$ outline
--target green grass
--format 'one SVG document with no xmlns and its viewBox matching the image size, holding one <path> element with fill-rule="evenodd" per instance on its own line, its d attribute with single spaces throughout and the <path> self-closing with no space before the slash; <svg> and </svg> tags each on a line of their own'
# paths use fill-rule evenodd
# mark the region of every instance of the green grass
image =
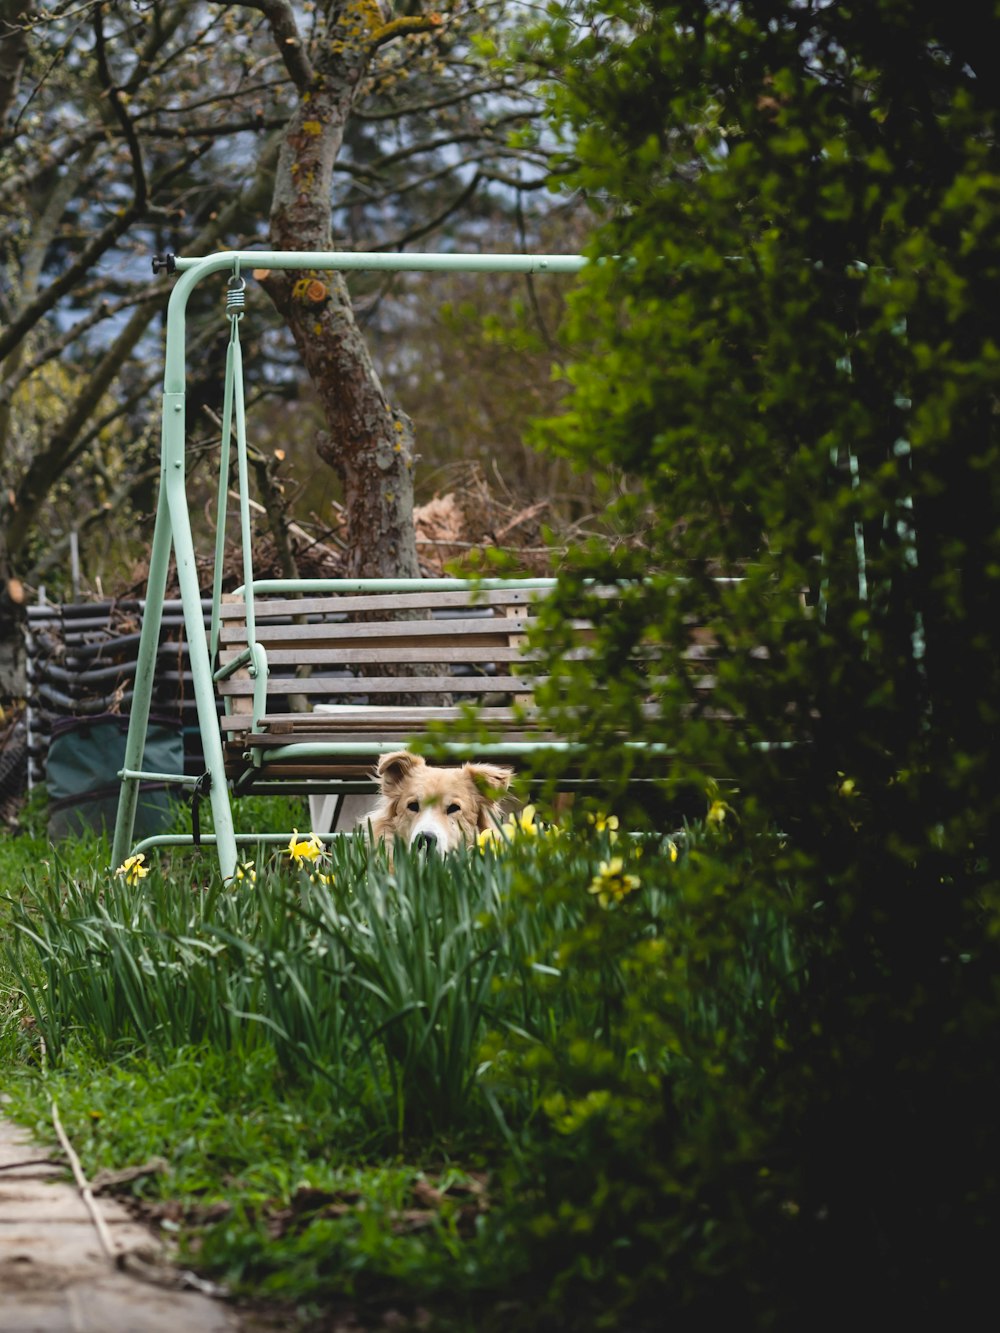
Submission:
<svg viewBox="0 0 1000 1333">
<path fill-rule="evenodd" d="M 57 1103 L 61 1120 L 90 1178 L 103 1168 L 163 1161 L 167 1170 L 143 1176 L 130 1187 L 149 1217 L 179 1243 L 180 1257 L 227 1284 L 234 1292 L 298 1307 L 305 1317 L 331 1300 L 395 1300 L 453 1287 L 456 1249 L 469 1242 L 459 1236 L 464 1209 L 478 1206 L 480 1183 L 437 1155 L 373 1159 L 358 1148 L 365 1132 L 352 1105 L 334 1101 L 323 1081 L 288 1083 L 270 1050 L 260 1049 L 247 1059 L 232 1059 L 211 1048 L 180 1048 L 165 1061 L 133 1055 L 108 1064 L 80 1042 L 73 1042 L 56 1069 L 6 1078 L 7 1112 L 34 1129 L 42 1141 L 52 1141 L 51 1102 Z"/>
</svg>

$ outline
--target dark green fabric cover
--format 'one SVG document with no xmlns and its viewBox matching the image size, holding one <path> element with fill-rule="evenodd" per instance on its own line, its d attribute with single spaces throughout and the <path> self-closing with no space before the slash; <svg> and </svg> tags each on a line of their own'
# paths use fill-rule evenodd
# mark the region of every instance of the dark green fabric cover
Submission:
<svg viewBox="0 0 1000 1333">
<path fill-rule="evenodd" d="M 54 730 L 46 762 L 46 776 L 49 804 L 48 837 L 53 841 L 86 831 L 113 833 L 117 811 L 120 781 L 117 775 L 124 762 L 128 718 L 109 714 L 66 720 Z M 184 770 L 183 738 L 180 725 L 165 719 L 150 719 L 142 767 L 144 771 L 181 774 Z M 167 830 L 173 822 L 173 805 L 183 789 L 162 784 L 141 784 L 133 838 L 137 840 Z"/>
</svg>

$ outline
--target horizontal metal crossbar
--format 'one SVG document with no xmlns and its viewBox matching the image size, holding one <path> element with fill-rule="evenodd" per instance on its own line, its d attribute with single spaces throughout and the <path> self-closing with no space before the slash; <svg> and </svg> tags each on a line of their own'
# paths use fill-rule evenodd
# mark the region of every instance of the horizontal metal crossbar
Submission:
<svg viewBox="0 0 1000 1333">
<path fill-rule="evenodd" d="M 123 779 L 132 779 L 144 782 L 156 782 L 195 787 L 202 781 L 200 777 L 184 774 L 151 772 L 143 770 L 135 770 L 127 768 L 118 771 L 117 776 Z"/>
<path fill-rule="evenodd" d="M 502 272 L 572 274 L 581 271 L 589 261 L 583 256 L 555 254 L 482 253 L 478 254 L 373 252 L 315 252 L 234 251 L 203 257 L 172 257 L 176 271 L 184 273 L 195 268 L 200 276 L 233 268 L 237 263 L 245 270 L 295 270 L 433 272 L 498 273 Z"/>
<path fill-rule="evenodd" d="M 284 579 L 255 579 L 250 586 L 254 594 L 261 596 L 299 594 L 347 594 L 379 593 L 389 595 L 397 593 L 415 593 L 458 592 L 468 594 L 477 590 L 509 592 L 519 590 L 552 591 L 557 585 L 557 579 L 538 577 L 509 579 L 486 578 L 482 579 L 453 578 L 352 578 Z M 246 584 L 234 590 L 236 596 L 245 595 Z"/>
<path fill-rule="evenodd" d="M 310 759 L 363 757 L 375 754 L 391 753 L 399 748 L 399 741 L 373 741 L 306 742 L 275 745 L 267 749 L 267 764 L 306 758 Z M 492 742 L 480 744 L 465 744 L 458 742 L 435 743 L 435 749 L 458 756 L 474 753 L 484 757 L 512 757 L 532 755 L 548 751 L 566 754 L 587 753 L 587 746 L 578 743 L 545 739 L 536 741 Z M 624 746 L 648 755 L 665 756 L 672 753 L 671 747 L 657 742 L 623 742 Z"/>
<path fill-rule="evenodd" d="M 218 846 L 218 836 L 213 833 L 204 833 L 196 840 L 193 834 L 164 834 L 150 836 L 136 843 L 133 849 L 134 854 L 141 854 L 150 849 L 161 847 L 196 847 L 200 845 Z M 235 841 L 238 846 L 252 846 L 257 844 L 287 846 L 293 837 L 298 835 L 296 830 L 282 833 L 277 832 L 250 834 L 235 834 Z M 310 834 L 329 846 L 344 836 L 343 832 Z"/>
</svg>

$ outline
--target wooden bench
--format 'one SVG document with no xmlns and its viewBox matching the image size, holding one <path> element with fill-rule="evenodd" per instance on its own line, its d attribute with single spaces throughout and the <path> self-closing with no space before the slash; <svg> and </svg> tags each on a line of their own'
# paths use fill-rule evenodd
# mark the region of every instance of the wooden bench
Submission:
<svg viewBox="0 0 1000 1333">
<path fill-rule="evenodd" d="M 372 773 L 380 755 L 403 747 L 437 723 L 467 724 L 472 704 L 481 724 L 498 735 L 489 745 L 456 740 L 453 749 L 460 758 L 515 759 L 540 746 L 558 744 L 560 739 L 540 727 L 532 714 L 532 691 L 537 679 L 524 643 L 540 602 L 554 585 L 554 580 L 439 580 L 325 580 L 297 593 L 270 593 L 259 583 L 250 604 L 243 594 L 226 595 L 219 611 L 215 679 L 220 699 L 226 773 L 235 793 L 277 791 L 288 794 L 361 793 L 378 789 Z"/>
<path fill-rule="evenodd" d="M 338 798 L 377 791 L 374 770 L 380 755 L 402 748 L 433 731 L 437 740 L 450 728 L 452 735 L 443 745 L 456 761 L 486 759 L 514 764 L 541 749 L 572 750 L 569 741 L 542 726 L 533 708 L 533 691 L 542 677 L 525 641 L 543 600 L 557 584 L 551 579 L 481 580 L 442 579 L 393 581 L 340 579 L 303 583 L 295 594 L 279 583 L 258 582 L 250 602 L 240 592 L 222 598 L 215 651 L 226 776 L 234 793 L 333 794 Z M 697 659 L 711 657 L 711 646 L 693 629 L 688 653 Z M 573 621 L 579 644 L 571 653 L 586 656 L 590 622 Z M 702 686 L 712 688 L 707 661 Z M 325 823 L 331 828 L 332 811 L 325 806 Z"/>
</svg>

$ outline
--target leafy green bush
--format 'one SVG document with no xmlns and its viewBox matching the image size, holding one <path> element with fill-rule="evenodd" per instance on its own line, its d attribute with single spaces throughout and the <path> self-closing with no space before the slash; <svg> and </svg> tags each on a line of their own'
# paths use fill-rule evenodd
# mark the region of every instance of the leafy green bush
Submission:
<svg viewBox="0 0 1000 1333">
<path fill-rule="evenodd" d="M 618 485 L 617 518 L 634 543 L 576 552 L 538 644 L 553 675 L 543 702 L 554 725 L 585 743 L 595 777 L 624 792 L 639 761 L 620 736 L 668 745 L 674 766 L 658 783 L 667 807 L 678 790 L 716 790 L 739 813 L 739 837 L 708 854 L 714 868 L 687 881 L 703 902 L 683 951 L 725 976 L 754 910 L 779 912 L 804 968 L 802 985 L 777 995 L 773 1023 L 781 1044 L 759 1046 L 757 1072 L 695 1101 L 690 1119 L 673 1083 L 663 1111 L 626 1112 L 617 1065 L 594 1091 L 615 1102 L 600 1149 L 581 1125 L 577 1146 L 543 1135 L 521 1180 L 524 1226 L 550 1226 L 558 1198 L 577 1200 L 559 1223 L 553 1309 L 597 1272 L 590 1250 L 571 1256 L 575 1213 L 611 1191 L 597 1163 L 650 1151 L 642 1197 L 659 1201 L 660 1314 L 738 1312 L 742 1322 L 812 1328 L 858 1307 L 955 1315 L 984 1295 L 1000 1170 L 994 1126 L 1000 1108 L 997 865 L 989 831 L 1000 815 L 996 736 L 1000 712 L 997 392 L 1000 375 L 994 313 L 1000 280 L 995 52 L 1000 22 L 989 8 L 977 33 L 945 7 L 895 0 L 854 7 L 751 0 L 739 5 L 613 3 L 553 10 L 533 37 L 543 63 L 560 71 L 552 101 L 571 181 L 609 204 L 572 306 L 571 324 L 593 351 L 571 367 L 568 412 L 539 430 L 539 441 Z M 578 613 L 602 617 L 591 660 L 570 656 Z M 656 1263 L 635 1269 L 614 1299 L 623 1309 L 656 1286 Z M 609 1274 L 635 1225 L 593 1244 Z M 628 665 L 647 644 L 664 668 L 645 679 Z M 621 599 L 595 606 L 590 580 L 621 582 Z M 718 889 L 735 932 L 714 932 L 709 907 Z M 646 996 L 667 983 L 653 962 L 631 986 Z M 775 828 L 786 845 L 772 860 L 754 850 Z M 547 1096 L 574 1100 L 573 1080 L 560 1073 Z"/>
<path fill-rule="evenodd" d="M 772 836 L 743 847 L 715 822 L 665 839 L 610 846 L 589 887 L 587 912 L 575 920 L 563 920 L 537 948 L 557 965 L 527 979 L 536 1003 L 557 1021 L 533 1024 L 518 1040 L 498 1031 L 485 1043 L 500 1103 L 529 1105 L 504 1169 L 505 1191 L 495 1224 L 520 1262 L 520 1279 L 529 1291 L 517 1328 L 660 1327 L 666 1307 L 678 1313 L 727 1262 L 749 1268 L 759 1248 L 749 1219 L 756 1200 L 741 1198 L 744 1220 L 724 1227 L 719 1198 L 710 1208 L 704 1185 L 728 1176 L 734 1202 L 745 1184 L 778 1219 L 783 1199 L 769 1172 L 776 1166 L 774 1144 L 759 1111 L 768 1100 L 767 1073 L 787 1047 L 787 1012 L 803 986 L 804 961 L 792 941 L 783 839 Z M 546 898 L 557 904 L 579 890 L 580 881 L 562 862 L 546 881 Z M 746 879 L 772 877 L 775 888 L 753 896 L 742 892 Z M 538 885 L 514 879 L 527 913 Z M 690 1269 L 692 1250 L 704 1246 L 699 1271 Z"/>
</svg>

